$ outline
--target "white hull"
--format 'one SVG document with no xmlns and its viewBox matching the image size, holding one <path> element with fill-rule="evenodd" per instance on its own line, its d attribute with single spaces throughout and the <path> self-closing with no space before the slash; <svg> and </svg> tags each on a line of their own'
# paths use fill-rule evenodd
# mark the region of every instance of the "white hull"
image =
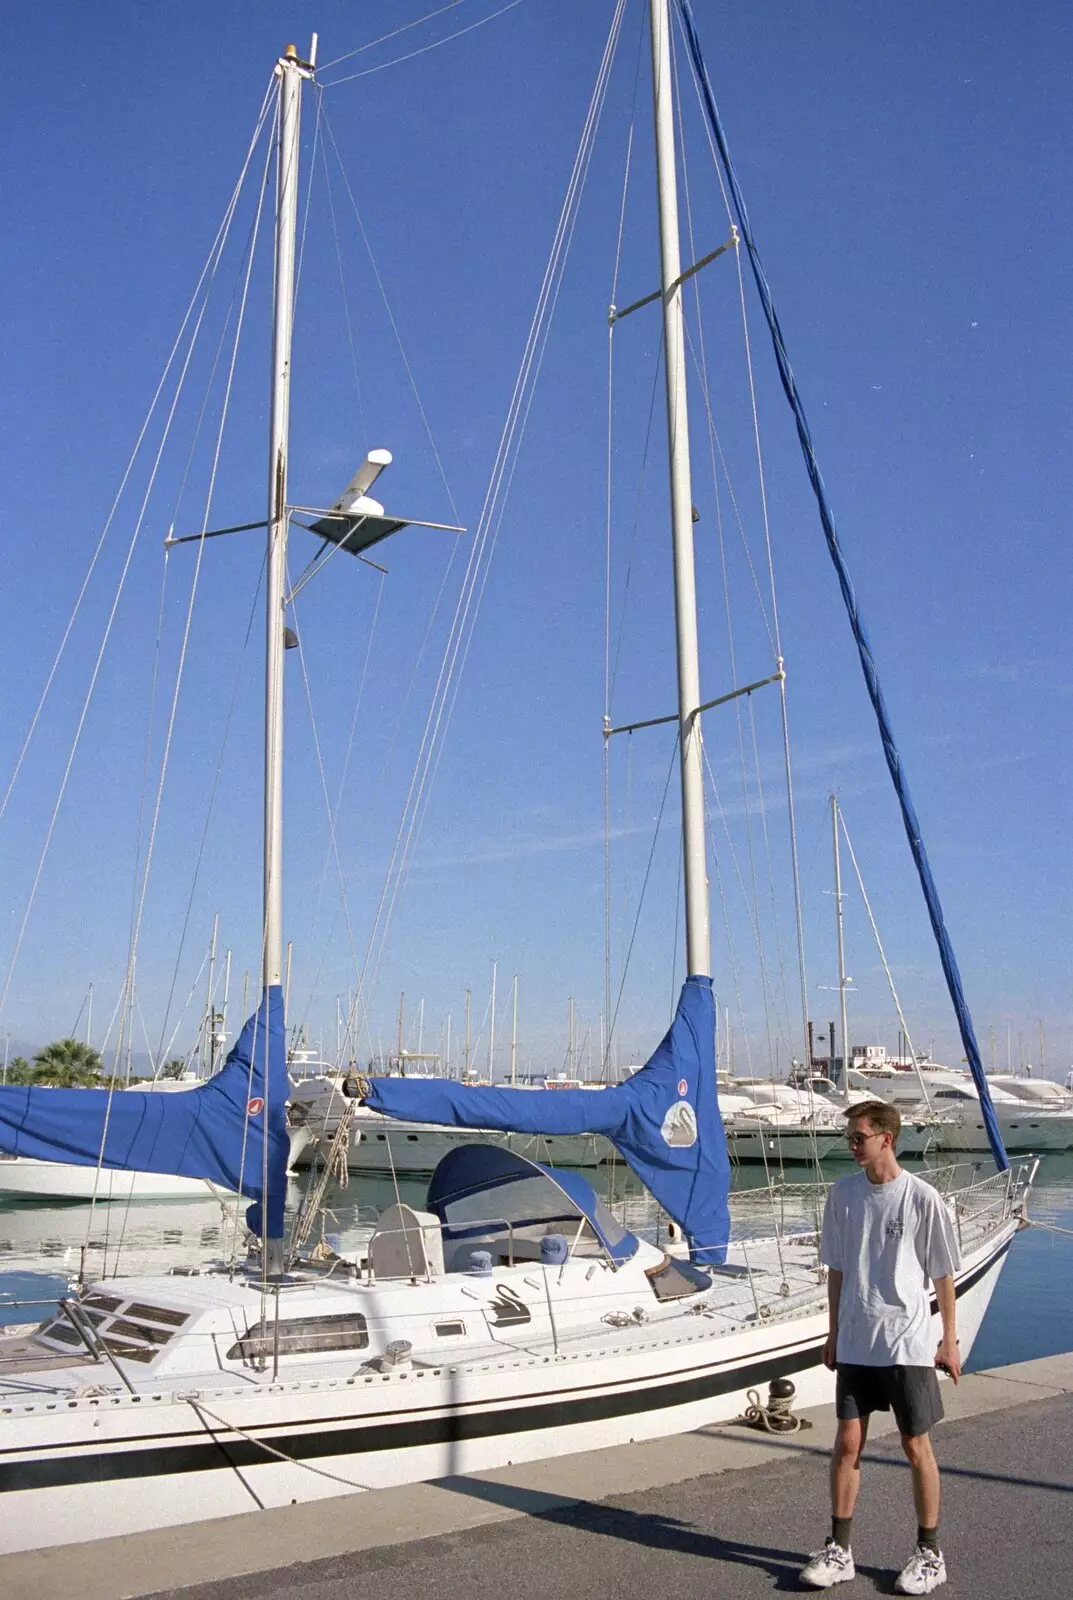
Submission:
<svg viewBox="0 0 1073 1600">
<path fill-rule="evenodd" d="M 487 1144 L 498 1145 L 542 1163 L 561 1167 L 594 1168 L 612 1156 L 611 1146 L 599 1135 L 531 1136 L 402 1122 L 367 1113 L 362 1121 L 352 1127 L 347 1159 L 349 1171 L 428 1175 L 445 1155 L 460 1145 Z M 297 1160 L 298 1166 L 310 1166 L 315 1150 L 326 1147 L 328 1136 L 324 1134 L 319 1142 L 312 1144 Z"/>
<path fill-rule="evenodd" d="M 19 1201 L 95 1200 L 99 1202 L 201 1200 L 211 1199 L 216 1192 L 231 1198 L 229 1191 L 217 1190 L 204 1180 L 152 1173 L 98 1170 L 94 1167 L 16 1157 L 0 1157 L 0 1196 Z"/>
<path fill-rule="evenodd" d="M 1032 1108 L 1027 1108 L 1022 1116 L 998 1114 L 998 1124 L 1005 1148 L 1009 1154 L 1020 1154 L 1064 1151 L 1073 1147 L 1073 1116 L 1033 1113 Z M 990 1158 L 991 1152 L 985 1128 L 977 1110 L 938 1130 L 935 1148 L 943 1152 L 980 1154 Z"/>
<path fill-rule="evenodd" d="M 739 1128 L 727 1126 L 726 1130 L 728 1150 L 733 1163 L 764 1163 L 777 1166 L 780 1162 L 813 1163 L 817 1158 L 821 1160 L 849 1158 L 850 1153 L 845 1142 L 844 1130 L 819 1130 L 815 1132 L 801 1128 L 775 1130 L 761 1127 Z"/>
<path fill-rule="evenodd" d="M 692 1315 L 563 1341 L 557 1358 L 535 1336 L 510 1338 L 483 1360 L 384 1372 L 346 1361 L 333 1363 L 334 1376 L 223 1385 L 224 1376 L 152 1387 L 143 1378 L 137 1398 L 111 1385 L 107 1396 L 57 1399 L 41 1392 L 40 1380 L 11 1408 L 0 1405 L 0 1552 L 112 1536 L 333 1496 L 672 1434 L 735 1417 L 745 1405 L 745 1391 L 791 1375 L 801 1406 L 831 1400 L 834 1381 L 820 1361 L 827 1323 L 822 1290 L 815 1288 L 801 1309 L 730 1332 L 716 1319 Z M 958 1280 L 959 1335 L 964 1356 L 969 1354 L 1018 1223 L 1008 1215 L 967 1256 Z M 269 1444 L 290 1460 L 268 1457 L 260 1444 Z"/>
<path fill-rule="evenodd" d="M 732 1161 L 740 1163 L 813 1163 L 818 1158 L 822 1161 L 851 1161 L 852 1154 L 846 1142 L 844 1125 L 834 1128 L 781 1127 L 777 1131 L 769 1125 L 742 1128 L 731 1122 L 726 1125 L 727 1142 Z M 907 1120 L 903 1125 L 898 1144 L 898 1155 L 912 1157 L 926 1155 L 942 1149 L 968 1150 L 975 1147 L 942 1145 L 935 1126 L 915 1125 Z M 986 1139 L 982 1148 L 990 1155 Z"/>
</svg>

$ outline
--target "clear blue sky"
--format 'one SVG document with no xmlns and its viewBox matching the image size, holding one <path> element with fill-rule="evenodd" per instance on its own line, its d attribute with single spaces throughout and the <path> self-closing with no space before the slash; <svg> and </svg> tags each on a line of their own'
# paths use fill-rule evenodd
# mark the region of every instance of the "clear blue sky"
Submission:
<svg viewBox="0 0 1073 1600">
<path fill-rule="evenodd" d="M 1068 663 L 1071 205 L 1068 8 L 1057 4 L 696 4 L 706 54 L 878 659 L 983 1046 L 1037 1061 L 1040 1020 L 1052 1069 L 1073 1058 L 1069 869 L 1073 671 Z M 434 9 L 432 2 L 88 7 L 61 0 L 10 12 L 5 118 L 4 378 L 0 398 L 5 574 L 0 786 L 3 790 L 162 365 L 233 185 L 276 53 L 318 29 L 325 62 Z M 569 994 L 595 1032 L 603 996 L 602 639 L 607 307 L 641 17 L 632 0 L 542 377 L 434 790 L 371 999 L 374 1033 L 390 1040 L 399 989 L 426 1006 L 426 1049 L 472 987 L 475 1033 L 499 959 L 502 1046 L 510 975 L 520 972 L 522 1060 L 561 1065 Z M 324 99 L 462 522 L 475 524 L 612 9 L 610 0 L 524 0 L 485 27 L 327 92 Z M 835 1014 L 827 793 L 838 788 L 917 1042 L 955 1060 L 961 1052 L 829 562 L 754 305 L 752 324 L 789 684 L 813 1016 Z M 99 1036 L 124 966 L 163 554 L 191 432 L 194 401 L 185 407 L 130 575 L 0 1028 L 30 1046 L 71 1027 L 92 979 Z M 255 533 L 207 546 L 139 957 L 139 995 L 150 1035 L 159 1031 L 232 687 L 240 686 L 171 1015 L 183 1009 L 217 909 L 238 973 L 258 964 L 260 615 L 242 652 L 262 550 Z M 392 509 L 453 521 L 343 186 L 331 186 L 357 341 L 358 400 L 322 173 L 317 171 L 299 302 L 292 491 L 309 504 L 335 497 L 368 446 L 396 452 L 382 495 Z M 408 720 L 424 714 L 443 637 L 419 657 L 452 536 L 409 532 L 385 553 L 386 579 L 339 831 L 356 949 L 364 948 L 416 746 Z M 673 709 L 661 411 L 639 491 L 657 334 L 654 310 L 617 333 L 616 596 L 641 506 L 614 713 L 623 720 Z M 0 971 L 6 972 L 85 685 L 139 504 L 144 465 L 134 476 L 0 832 Z M 338 899 L 301 676 L 290 655 L 287 932 L 295 942 L 295 1003 L 332 1043 L 334 998 L 354 980 Z M 336 790 L 380 583 L 340 560 L 299 605 L 327 781 Z M 668 809 L 621 1010 L 624 1057 L 658 1040 L 674 990 L 677 836 Z M 266 378 L 264 276 L 255 280 L 213 514 L 218 523 L 262 515 Z M 615 988 L 671 750 L 660 732 L 615 755 Z M 717 419 L 757 556 L 761 555 L 732 267 L 721 261 L 703 280 Z M 754 702 L 777 884 L 774 915 L 755 815 L 754 842 L 769 972 L 785 963 L 791 1029 L 796 1014 L 775 702 Z M 729 685 L 706 429 L 693 397 L 705 694 Z M 741 892 L 720 844 L 738 973 L 716 937 L 716 987 L 763 1070 L 768 1049 Z M 655 287 L 647 90 L 643 71 L 619 299 Z M 857 898 L 846 900 L 853 1036 L 895 1042 L 897 1027 Z M 471 0 L 323 75 L 328 81 L 390 61 L 497 11 L 496 0 Z M 736 724 L 727 712 L 708 717 L 707 744 L 745 864 Z M 154 749 L 157 753 L 194 557 L 171 557 Z M 688 107 L 689 174 L 703 250 L 726 234 L 710 165 Z M 747 591 L 735 619 L 739 678 L 770 671 L 770 651 Z M 197 528 L 205 485 L 203 437 L 177 523 Z M 224 309 L 240 262 L 236 246 L 220 272 Z"/>
</svg>

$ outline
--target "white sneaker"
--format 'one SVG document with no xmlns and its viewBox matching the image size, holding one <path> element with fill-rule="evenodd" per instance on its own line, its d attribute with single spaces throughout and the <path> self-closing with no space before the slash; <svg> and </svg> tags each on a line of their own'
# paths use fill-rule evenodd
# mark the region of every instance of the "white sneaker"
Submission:
<svg viewBox="0 0 1073 1600">
<path fill-rule="evenodd" d="M 947 1581 L 945 1562 L 941 1552 L 937 1552 L 928 1547 L 919 1545 L 897 1578 L 894 1586 L 897 1593 L 912 1595 L 927 1595 Z"/>
<path fill-rule="evenodd" d="M 824 1589 L 855 1578 L 855 1569 L 851 1549 L 843 1548 L 829 1535 L 822 1549 L 811 1554 L 808 1563 L 799 1574 L 800 1582 L 805 1586 Z M 924 1593 L 929 1591 L 920 1590 L 915 1592 Z"/>
</svg>

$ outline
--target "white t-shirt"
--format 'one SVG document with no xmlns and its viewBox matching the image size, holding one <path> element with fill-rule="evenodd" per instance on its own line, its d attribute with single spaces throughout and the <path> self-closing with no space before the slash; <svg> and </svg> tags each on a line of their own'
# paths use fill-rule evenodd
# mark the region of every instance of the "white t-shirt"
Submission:
<svg viewBox="0 0 1073 1600">
<path fill-rule="evenodd" d="M 904 1169 L 893 1181 L 875 1185 L 862 1169 L 837 1180 L 827 1195 L 819 1253 L 823 1264 L 844 1274 L 838 1312 L 837 1361 L 868 1366 L 932 1366 L 937 1345 L 931 1327 L 929 1281 L 956 1273 L 961 1263 L 952 1217 L 935 1188 Z"/>
</svg>

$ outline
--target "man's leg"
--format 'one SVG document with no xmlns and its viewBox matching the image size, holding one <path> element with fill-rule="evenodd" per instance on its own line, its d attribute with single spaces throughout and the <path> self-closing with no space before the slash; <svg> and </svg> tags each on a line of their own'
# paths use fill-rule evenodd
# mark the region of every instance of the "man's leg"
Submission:
<svg viewBox="0 0 1073 1600">
<path fill-rule="evenodd" d="M 937 1533 L 940 1508 L 940 1482 L 939 1471 L 928 1432 L 908 1433 L 901 1434 L 903 1448 L 911 1469 L 918 1524 L 917 1547 L 895 1581 L 896 1593 L 915 1595 L 929 1594 L 947 1580 L 945 1561 L 939 1547 Z"/>
<path fill-rule="evenodd" d="M 911 1469 L 914 1498 L 919 1530 L 934 1532 L 938 1525 L 940 1510 L 940 1476 L 929 1433 L 916 1435 L 901 1434 L 902 1445 Z"/>
<path fill-rule="evenodd" d="M 869 1418 L 868 1414 L 861 1417 L 838 1420 L 830 1467 L 831 1507 L 833 1520 L 848 1522 L 853 1516 L 860 1485 L 860 1459 L 867 1437 Z M 837 1542 L 847 1548 L 850 1540 L 837 1538 Z"/>
</svg>

